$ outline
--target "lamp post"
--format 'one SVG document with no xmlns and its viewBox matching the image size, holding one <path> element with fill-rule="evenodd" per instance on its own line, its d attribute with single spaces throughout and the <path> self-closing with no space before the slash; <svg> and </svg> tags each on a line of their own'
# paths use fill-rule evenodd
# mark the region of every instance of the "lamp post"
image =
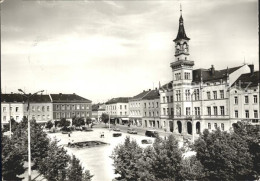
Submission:
<svg viewBox="0 0 260 181">
<path fill-rule="evenodd" d="M 109 114 L 109 132 L 110 130 L 110 112 Z"/>
<path fill-rule="evenodd" d="M 28 102 L 27 108 L 27 112 L 28 112 L 27 116 L 28 124 L 28 181 L 31 181 L 31 148 L 30 144 L 31 140 L 30 135 L 30 128 L 29 113 L 29 108 L 30 98 L 36 94 L 45 91 L 43 90 L 36 92 L 33 94 L 26 95 L 26 93 L 21 89 L 19 89 L 17 90 L 23 93 L 22 95 L 27 98 L 27 104 Z"/>
</svg>

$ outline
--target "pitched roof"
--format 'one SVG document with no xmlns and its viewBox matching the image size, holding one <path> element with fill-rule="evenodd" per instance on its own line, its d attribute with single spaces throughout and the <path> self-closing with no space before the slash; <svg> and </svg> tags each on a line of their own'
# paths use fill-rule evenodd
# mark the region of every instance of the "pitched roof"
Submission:
<svg viewBox="0 0 260 181">
<path fill-rule="evenodd" d="M 201 80 L 201 75 L 202 77 L 202 81 L 205 82 L 211 81 L 212 82 L 217 81 L 221 79 L 225 80 L 227 79 L 227 75 L 232 73 L 242 67 L 243 66 L 239 66 L 237 67 L 230 68 L 219 70 L 214 70 L 214 73 L 212 73 L 212 68 L 208 69 L 199 69 L 193 70 L 193 82 L 200 82 Z"/>
<path fill-rule="evenodd" d="M 33 103 L 33 102 L 38 103 L 42 103 L 51 102 L 51 100 L 49 96 L 49 95 L 38 94 L 30 96 L 32 95 L 28 94 L 27 93 L 24 97 L 23 94 L 19 94 L 13 93 L 15 94 L 10 93 L 12 94 L 1 94 L 1 102 L 27 102 L 27 98 L 25 96 L 30 97 L 30 102 Z"/>
<path fill-rule="evenodd" d="M 82 97 L 74 93 L 75 94 L 65 94 L 59 93 L 61 94 L 50 94 L 52 99 L 54 103 L 63 103 L 67 102 L 72 103 L 91 103 L 92 101 Z"/>
<path fill-rule="evenodd" d="M 139 100 L 143 98 L 150 90 L 146 91 L 144 89 L 144 91 L 129 99 L 129 101 L 135 100 Z"/>
<path fill-rule="evenodd" d="M 119 97 L 117 98 L 113 98 L 106 102 L 105 104 L 109 104 L 122 103 L 128 103 L 130 98 L 131 97 Z"/>
<path fill-rule="evenodd" d="M 147 100 L 158 99 L 160 97 L 159 90 L 155 89 L 157 90 L 152 90 L 147 93 L 142 99 L 143 100 Z"/>
<path fill-rule="evenodd" d="M 171 81 L 167 83 L 160 87 L 162 88 L 159 89 L 167 89 L 172 88 L 172 85 L 173 81 Z"/>
<path fill-rule="evenodd" d="M 250 87 L 254 87 L 258 86 L 258 85 L 260 82 L 259 71 L 254 71 L 256 72 L 250 73 L 242 74 L 233 84 L 232 86 L 237 85 L 242 87 L 240 88 Z"/>
<path fill-rule="evenodd" d="M 100 104 L 93 104 L 92 107 L 92 111 L 98 111 L 99 105 Z"/>
</svg>

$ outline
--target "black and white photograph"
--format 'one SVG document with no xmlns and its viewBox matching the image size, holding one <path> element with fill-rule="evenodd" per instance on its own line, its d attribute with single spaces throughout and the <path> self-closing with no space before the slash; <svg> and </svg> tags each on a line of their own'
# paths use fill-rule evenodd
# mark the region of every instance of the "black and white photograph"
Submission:
<svg viewBox="0 0 260 181">
<path fill-rule="evenodd" d="M 201 180 L 214 181 L 260 180 L 260 112 L 259 45 L 259 2 L 255 0 L 0 0 L 1 30 L 1 177 L 3 181 L 172 181 Z"/>
</svg>

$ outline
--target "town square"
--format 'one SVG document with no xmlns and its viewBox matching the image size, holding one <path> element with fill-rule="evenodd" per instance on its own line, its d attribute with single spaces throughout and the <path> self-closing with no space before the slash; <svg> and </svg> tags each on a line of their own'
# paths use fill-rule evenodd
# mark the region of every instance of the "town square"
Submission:
<svg viewBox="0 0 260 181">
<path fill-rule="evenodd" d="M 1 146 L 2 180 L 81 181 L 158 181 L 181 180 L 260 180 L 260 101 L 258 12 L 259 3 L 255 0 L 231 0 L 223 1 L 197 0 L 193 1 L 171 0 L 145 0 L 141 1 L 113 0 L 96 1 L 88 0 L 73 1 L 41 0 L 2 0 L 0 4 L 1 8 Z"/>
</svg>

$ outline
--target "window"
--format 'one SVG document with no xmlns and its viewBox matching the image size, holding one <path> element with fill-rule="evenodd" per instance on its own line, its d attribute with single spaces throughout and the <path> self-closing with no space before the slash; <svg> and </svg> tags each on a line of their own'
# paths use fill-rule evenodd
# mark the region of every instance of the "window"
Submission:
<svg viewBox="0 0 260 181">
<path fill-rule="evenodd" d="M 127 112 L 125 112 L 125 115 L 127 115 Z"/>
<path fill-rule="evenodd" d="M 35 107 L 33 105 L 32 107 L 32 112 L 36 111 L 35 110 Z"/>
<path fill-rule="evenodd" d="M 61 110 L 65 110 L 65 105 L 61 105 Z"/>
<path fill-rule="evenodd" d="M 42 119 L 45 120 L 45 115 L 42 115 Z"/>
<path fill-rule="evenodd" d="M 145 111 L 145 115 L 146 117 L 146 113 Z"/>
<path fill-rule="evenodd" d="M 151 112 L 149 112 L 149 117 L 151 117 Z"/>
<path fill-rule="evenodd" d="M 211 129 L 211 123 L 208 123 L 208 129 Z"/>
<path fill-rule="evenodd" d="M 12 107 L 10 107 L 10 112 L 12 112 Z"/>
<path fill-rule="evenodd" d="M 215 106 L 213 107 L 214 113 L 214 115 L 218 115 L 217 106 Z"/>
<path fill-rule="evenodd" d="M 163 110 L 163 115 L 166 115 L 166 111 L 164 107 Z"/>
<path fill-rule="evenodd" d="M 167 104 L 169 101 L 169 96 L 165 97 L 167 98 Z"/>
<path fill-rule="evenodd" d="M 214 123 L 214 128 L 217 129 L 217 123 Z"/>
<path fill-rule="evenodd" d="M 223 115 L 221 116 L 225 115 L 224 108 L 224 106 L 220 106 L 221 115 Z"/>
<path fill-rule="evenodd" d="M 170 96 L 170 101 L 173 102 L 173 96 Z"/>
<path fill-rule="evenodd" d="M 15 110 L 17 113 L 19 109 L 17 106 Z"/>
<path fill-rule="evenodd" d="M 122 105 L 120 105 L 120 111 L 122 109 Z"/>
<path fill-rule="evenodd" d="M 84 104 L 82 104 L 81 107 L 82 110 L 86 109 L 85 108 Z"/>
<path fill-rule="evenodd" d="M 190 107 L 186 107 L 186 115 L 190 115 Z"/>
<path fill-rule="evenodd" d="M 20 120 L 19 119 L 19 116 L 16 116 L 16 121 Z"/>
<path fill-rule="evenodd" d="M 159 107 L 159 103 L 157 101 L 156 103 L 156 107 L 158 108 Z"/>
<path fill-rule="evenodd" d="M 221 123 L 221 130 L 224 131 L 224 123 Z"/>
<path fill-rule="evenodd" d="M 224 99 L 224 90 L 220 90 L 220 98 L 223 99 Z"/>
<path fill-rule="evenodd" d="M 40 106 L 37 106 L 37 111 L 40 111 Z"/>
<path fill-rule="evenodd" d="M 45 106 L 42 106 L 42 112 L 46 111 L 45 110 Z"/>
<path fill-rule="evenodd" d="M 163 97 L 163 103 L 165 103 L 165 97 Z"/>
<path fill-rule="evenodd" d="M 255 103 L 259 102 L 257 100 L 257 95 L 253 95 L 254 103 Z"/>
<path fill-rule="evenodd" d="M 169 115 L 169 108 L 167 108 L 166 111 L 166 115 Z"/>
<path fill-rule="evenodd" d="M 6 107 L 3 107 L 3 112 L 6 112 Z"/>
<path fill-rule="evenodd" d="M 190 100 L 190 90 L 185 90 L 185 94 L 186 100 Z"/>
<path fill-rule="evenodd" d="M 211 107 L 207 107 L 207 111 L 209 116 L 211 116 Z"/>
<path fill-rule="evenodd" d="M 59 118 L 60 118 L 60 113 L 56 113 L 56 117 Z"/>
<path fill-rule="evenodd" d="M 171 108 L 171 115 L 173 115 L 173 108 Z"/>
<path fill-rule="evenodd" d="M 194 92 L 195 100 L 199 100 L 199 89 L 195 89 Z"/>
<path fill-rule="evenodd" d="M 120 112 L 120 115 L 122 115 L 122 112 Z"/>
<path fill-rule="evenodd" d="M 175 80 L 181 80 L 181 73 L 175 73 Z"/>
<path fill-rule="evenodd" d="M 37 120 L 40 120 L 41 116 L 39 115 L 38 114 Z"/>
<path fill-rule="evenodd" d="M 47 111 L 49 111 L 50 110 L 48 105 L 47 107 Z"/>
<path fill-rule="evenodd" d="M 249 110 L 245 110 L 245 117 L 248 118 L 249 118 Z"/>
<path fill-rule="evenodd" d="M 254 110 L 254 118 L 258 118 L 258 111 L 256 110 Z"/>
<path fill-rule="evenodd" d="M 6 116 L 3 116 L 3 121 L 6 121 Z"/>
<path fill-rule="evenodd" d="M 70 104 L 69 106 L 68 104 L 66 109 L 69 110 L 70 110 Z"/>
<path fill-rule="evenodd" d="M 217 99 L 217 91 L 213 91 L 213 98 L 216 99 Z"/>
<path fill-rule="evenodd" d="M 200 115 L 200 107 L 195 107 L 195 115 Z"/>
<path fill-rule="evenodd" d="M 207 99 L 211 99 L 209 90 L 207 93 Z"/>
<path fill-rule="evenodd" d="M 238 104 L 238 97 L 236 95 L 234 98 L 234 103 L 237 104 Z"/>
<path fill-rule="evenodd" d="M 179 101 L 181 100 L 181 94 L 180 90 L 176 90 L 176 100 Z"/>
<path fill-rule="evenodd" d="M 146 103 L 144 103 L 144 107 L 146 108 Z"/>
<path fill-rule="evenodd" d="M 72 105 L 72 110 L 75 110 L 75 105 Z"/>
<path fill-rule="evenodd" d="M 56 109 L 59 110 L 59 105 L 56 105 Z"/>
<path fill-rule="evenodd" d="M 127 109 L 127 105 L 125 105 L 125 109 Z"/>
<path fill-rule="evenodd" d="M 70 118 L 70 112 L 67 112 L 66 115 L 67 118 Z"/>
<path fill-rule="evenodd" d="M 235 118 L 238 118 L 238 110 L 235 110 Z"/>
<path fill-rule="evenodd" d="M 76 106 L 77 111 L 78 110 L 80 109 L 80 105 L 78 103 Z"/>
<path fill-rule="evenodd" d="M 248 104 L 249 100 L 248 102 L 248 96 L 245 96 L 245 104 Z"/>
<path fill-rule="evenodd" d="M 189 80 L 190 78 L 190 73 L 189 72 L 185 72 L 184 75 L 185 80 Z M 186 57 L 185 56 L 185 58 L 186 58 Z"/>
</svg>

